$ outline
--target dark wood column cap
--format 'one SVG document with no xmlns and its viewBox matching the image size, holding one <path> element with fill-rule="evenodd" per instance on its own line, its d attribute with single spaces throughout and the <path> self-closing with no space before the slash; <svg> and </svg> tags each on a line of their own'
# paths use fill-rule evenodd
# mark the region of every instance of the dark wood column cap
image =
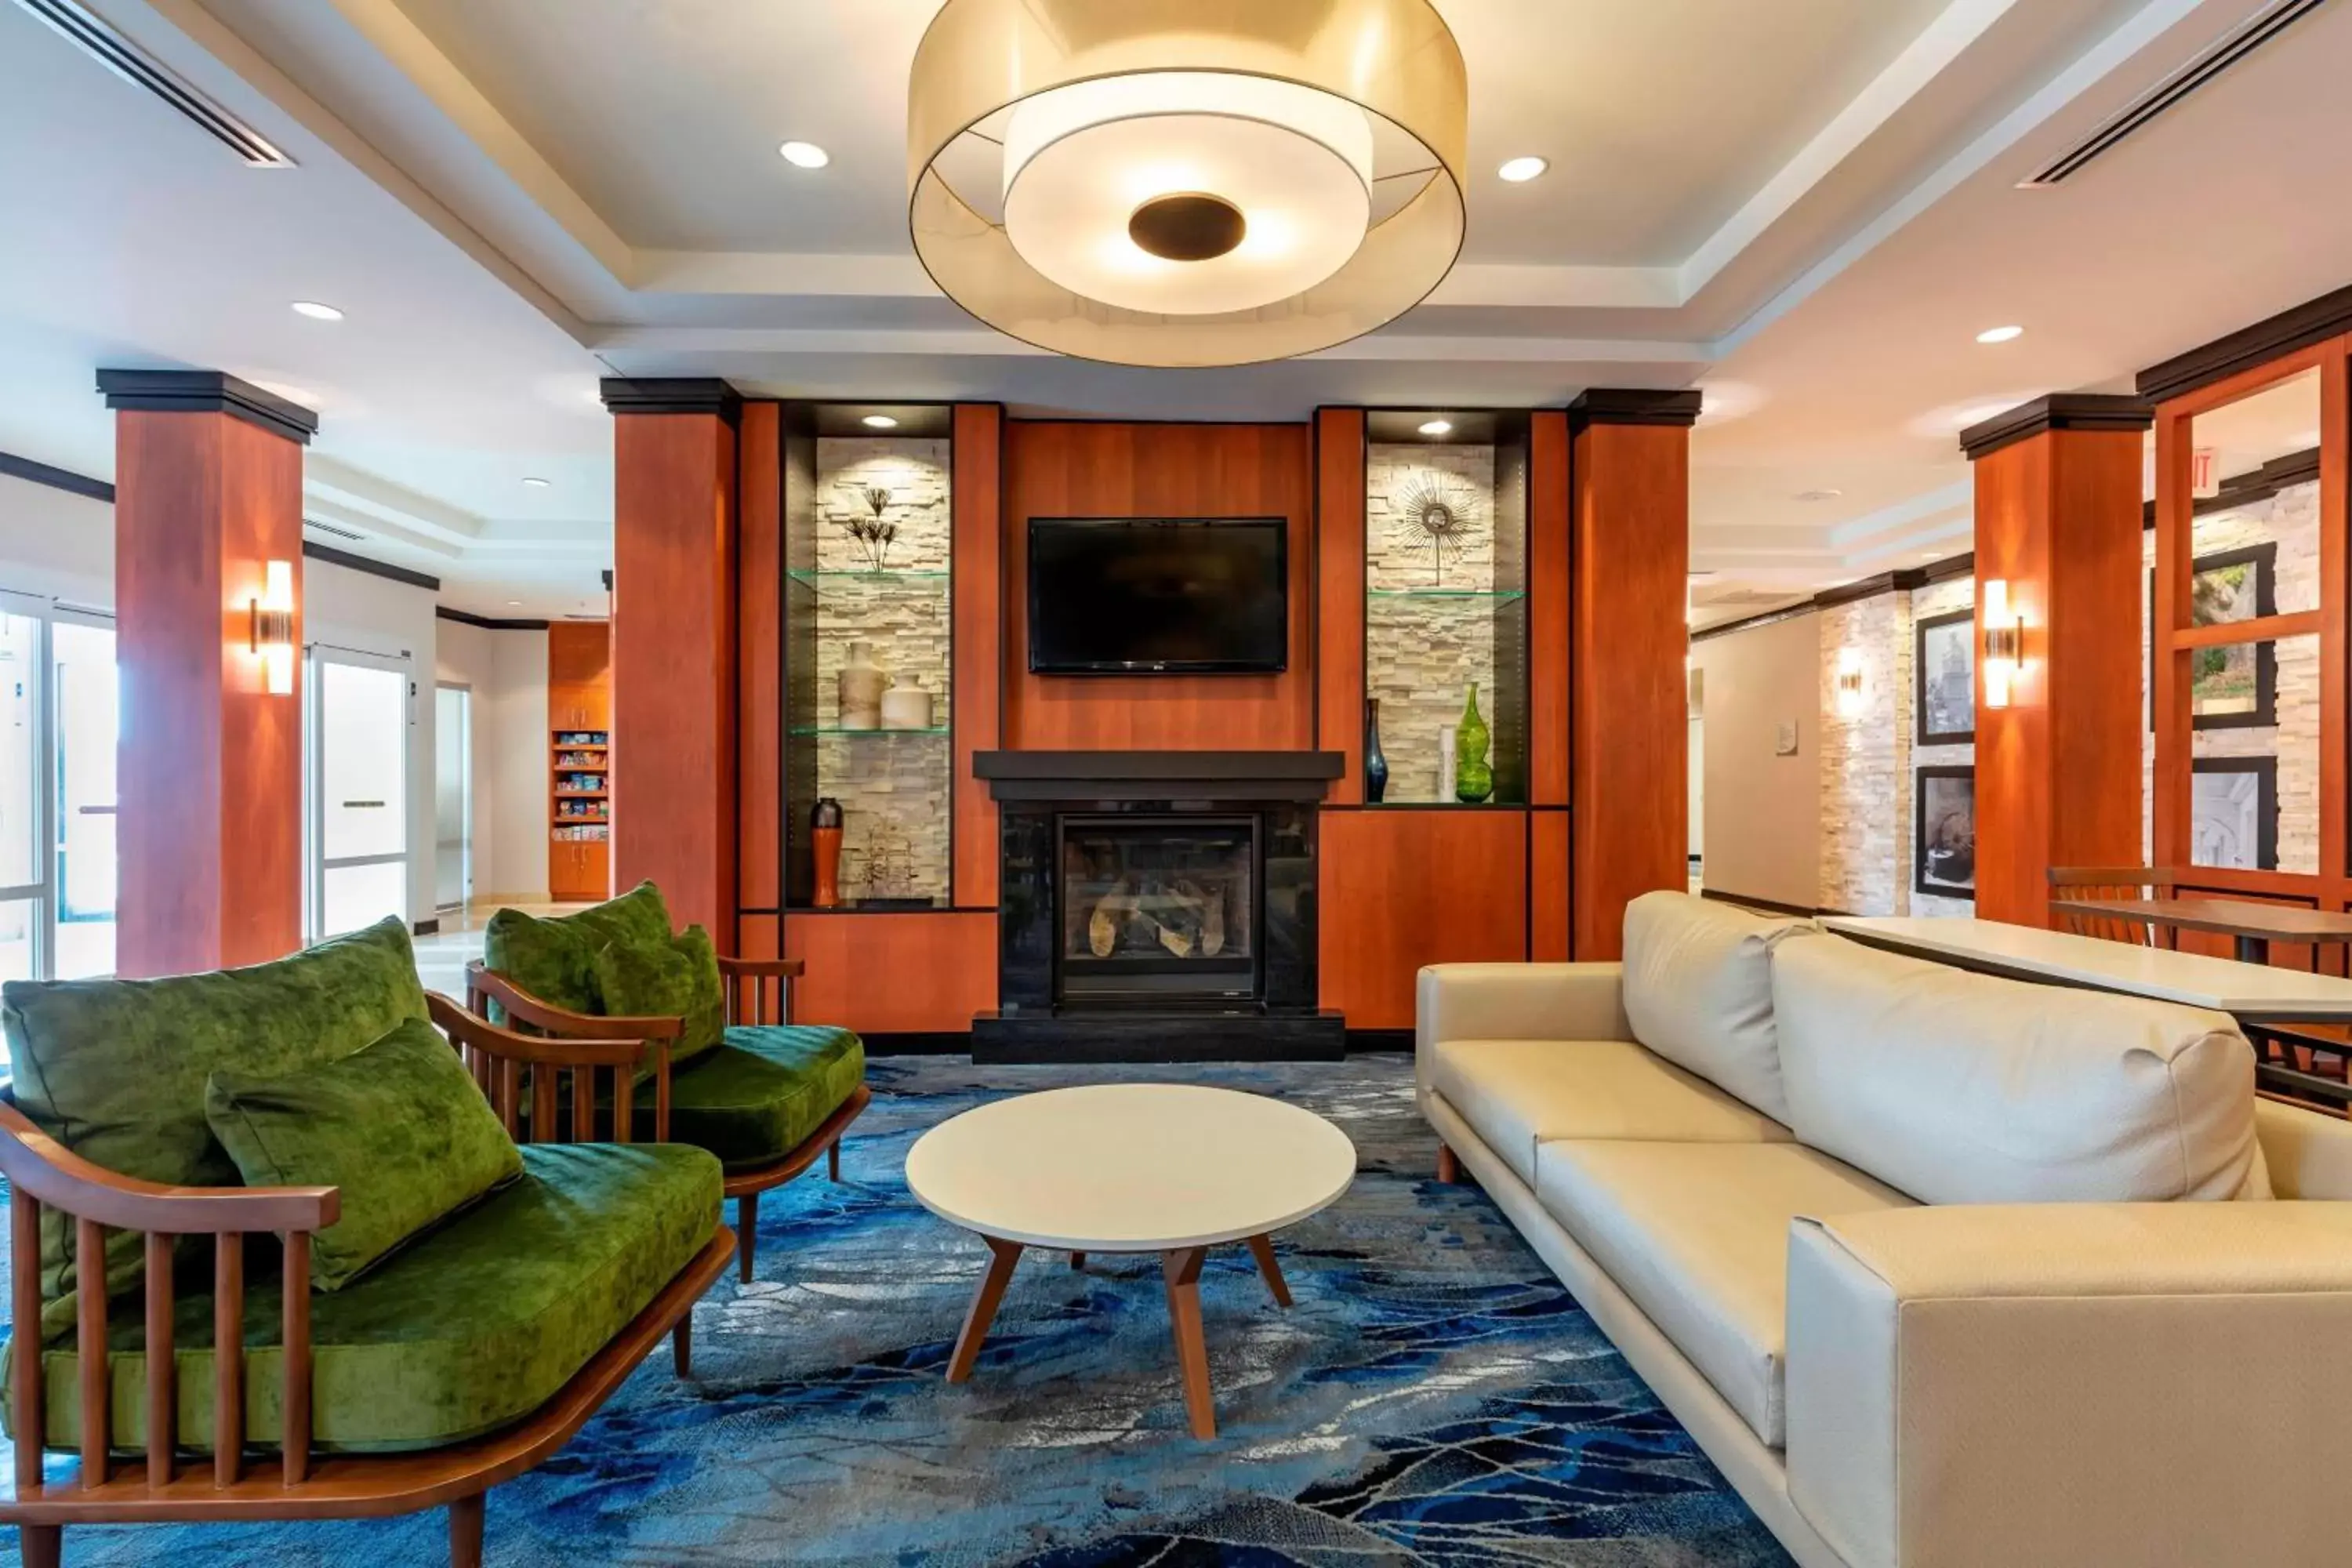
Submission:
<svg viewBox="0 0 2352 1568">
<path fill-rule="evenodd" d="M 714 414 L 731 426 L 739 426 L 743 398 L 724 378 L 603 378 L 599 390 L 604 405 L 612 414 Z"/>
<path fill-rule="evenodd" d="M 222 412 L 306 447 L 319 426 L 318 414 L 223 372 L 101 369 L 97 372 L 97 387 L 110 409 L 173 412 Z"/>
<path fill-rule="evenodd" d="M 1570 405 L 1567 412 L 1571 434 L 1594 426 L 1638 426 L 1690 427 L 1696 423 L 1702 409 L 1702 394 L 1696 390 L 1659 390 L 1596 388 L 1585 390 Z"/>
<path fill-rule="evenodd" d="M 2153 406 L 2138 397 L 2126 395 L 2054 394 L 2030 401 L 1961 431 L 1959 440 L 1964 454 L 1973 462 L 2011 445 L 2053 430 L 2146 432 L 2153 424 Z"/>
</svg>

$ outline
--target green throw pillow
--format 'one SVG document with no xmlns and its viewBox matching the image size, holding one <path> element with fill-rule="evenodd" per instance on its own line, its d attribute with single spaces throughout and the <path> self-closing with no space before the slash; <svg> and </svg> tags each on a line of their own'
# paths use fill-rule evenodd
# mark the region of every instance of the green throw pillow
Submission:
<svg viewBox="0 0 2352 1568">
<path fill-rule="evenodd" d="M 496 910 L 485 929 L 485 966 L 531 995 L 556 1007 L 585 1015 L 604 1012 L 595 977 L 595 957 L 605 939 L 593 936 L 568 918 L 541 919 L 510 908 Z M 493 1005 L 490 1020 L 504 1026 L 508 1022 L 504 1008 Z"/>
<path fill-rule="evenodd" d="M 581 932 L 593 949 L 614 943 L 648 948 L 665 945 L 673 938 L 670 917 L 658 889 L 649 880 L 615 898 L 555 919 Z"/>
<path fill-rule="evenodd" d="M 205 1098 L 207 1121 L 249 1186 L 331 1185 L 341 1189 L 341 1217 L 312 1239 L 312 1281 L 317 1290 L 338 1290 L 410 1237 L 523 1172 L 520 1154 L 451 1047 L 427 1025 L 409 1021 L 354 1055 L 274 1079 L 218 1070 L 208 1078 Z"/>
<path fill-rule="evenodd" d="M 671 1049 L 673 1066 L 716 1046 L 724 1029 L 724 997 L 713 944 L 705 929 L 698 924 L 655 947 L 615 942 L 599 951 L 594 961 L 595 978 L 608 1016 L 677 1016 L 685 1019 L 686 1030 Z"/>
</svg>

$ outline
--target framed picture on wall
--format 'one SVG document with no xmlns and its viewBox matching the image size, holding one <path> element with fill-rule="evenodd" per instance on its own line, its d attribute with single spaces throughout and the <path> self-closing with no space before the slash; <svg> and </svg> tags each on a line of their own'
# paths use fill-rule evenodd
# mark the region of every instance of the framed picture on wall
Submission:
<svg viewBox="0 0 2352 1568">
<path fill-rule="evenodd" d="M 2260 642 L 2190 650 L 2190 705 L 2192 727 L 2197 730 L 2272 727 L 2276 724 L 2277 653 L 2274 642 Z M 2275 615 L 2275 542 L 2269 542 L 2198 556 L 2192 563 L 2190 611 L 2192 626 L 2211 626 Z"/>
<path fill-rule="evenodd" d="M 2269 756 L 2248 757 L 2202 757 L 2192 760 L 2189 864 L 2196 867 L 2275 870 L 2278 863 L 2278 825 L 2277 758 Z"/>
<path fill-rule="evenodd" d="M 1927 766 L 1916 769 L 1915 823 L 1915 891 L 1927 895 L 1972 900 L 1975 890 L 1976 809 L 1973 766 L 1964 764 Z"/>
<path fill-rule="evenodd" d="M 1917 619 L 1915 623 L 1915 684 L 1916 742 L 1920 745 L 1963 744 L 1974 742 L 1974 624 L 1972 608 Z"/>
</svg>

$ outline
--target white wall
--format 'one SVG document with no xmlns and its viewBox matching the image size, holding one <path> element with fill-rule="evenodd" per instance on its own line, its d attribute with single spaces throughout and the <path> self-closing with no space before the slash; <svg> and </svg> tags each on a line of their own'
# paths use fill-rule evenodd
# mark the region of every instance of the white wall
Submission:
<svg viewBox="0 0 2352 1568">
<path fill-rule="evenodd" d="M 1704 800 L 1704 886 L 1710 891 L 1764 900 L 1809 910 L 1816 903 L 1821 834 L 1819 638 L 1816 615 L 1809 613 L 1693 644 L 1692 662 L 1702 673 Z M 1794 754 L 1780 755 L 1776 742 L 1781 725 L 1794 725 L 1797 743 Z"/>
<path fill-rule="evenodd" d="M 455 679 L 475 687 L 477 892 L 542 899 L 547 886 L 546 637 L 543 632 L 487 632 L 436 618 L 432 592 L 314 559 L 303 561 L 306 640 L 389 657 L 408 656 L 413 683 L 408 773 L 411 864 L 408 917 L 415 921 L 435 914 L 435 735 L 432 689 L 436 678 Z M 0 588 L 110 612 L 114 600 L 112 508 L 105 502 L 0 475 Z M 450 659 L 444 660 L 439 644 L 456 633 Z"/>
<path fill-rule="evenodd" d="M 547 694 L 547 634 L 543 631 L 490 630 L 442 620 L 437 646 L 437 679 L 468 687 L 472 692 L 472 826 L 475 897 L 521 901 L 544 900 L 549 887 L 549 789 L 551 784 Z"/>
</svg>

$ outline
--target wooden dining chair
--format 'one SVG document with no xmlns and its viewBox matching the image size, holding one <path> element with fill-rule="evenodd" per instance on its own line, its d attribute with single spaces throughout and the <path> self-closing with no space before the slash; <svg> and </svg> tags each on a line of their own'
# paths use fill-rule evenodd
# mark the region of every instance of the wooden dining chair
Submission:
<svg viewBox="0 0 2352 1568">
<path fill-rule="evenodd" d="M 2166 868 L 2052 868 L 2046 873 L 2052 900 L 2118 901 L 2172 898 L 2181 879 L 2179 871 Z M 2137 945 L 2170 948 L 2177 946 L 2177 932 L 2137 921 L 2054 909 L 2052 913 L 2056 930 Z"/>
</svg>

